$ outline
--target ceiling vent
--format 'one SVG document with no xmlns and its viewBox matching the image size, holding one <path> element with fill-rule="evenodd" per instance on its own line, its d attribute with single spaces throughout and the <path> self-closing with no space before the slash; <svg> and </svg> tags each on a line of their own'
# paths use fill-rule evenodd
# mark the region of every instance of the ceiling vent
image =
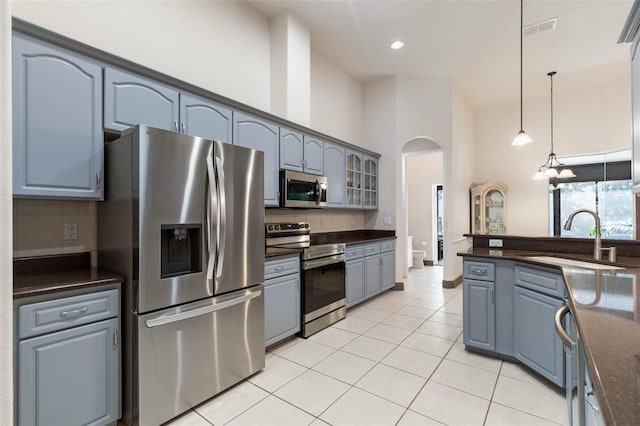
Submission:
<svg viewBox="0 0 640 426">
<path fill-rule="evenodd" d="M 557 22 L 557 18 L 552 18 L 547 20 L 525 26 L 523 28 L 523 36 L 531 36 L 544 31 L 551 30 L 555 30 Z"/>
</svg>

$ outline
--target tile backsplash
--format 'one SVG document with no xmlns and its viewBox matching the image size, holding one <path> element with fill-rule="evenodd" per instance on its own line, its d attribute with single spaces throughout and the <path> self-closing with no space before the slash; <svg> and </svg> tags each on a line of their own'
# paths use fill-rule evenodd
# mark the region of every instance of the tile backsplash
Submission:
<svg viewBox="0 0 640 426">
<path fill-rule="evenodd" d="M 88 201 L 29 200 L 13 200 L 13 258 L 69 253 L 90 252 L 97 250 L 97 207 L 96 202 Z M 77 239 L 64 240 L 64 224 L 77 224 Z"/>
<path fill-rule="evenodd" d="M 311 227 L 312 233 L 323 232 L 352 230 L 364 229 L 366 221 L 366 211 L 354 210 L 302 209 L 298 210 L 292 209 L 265 209 L 265 222 L 308 222 Z"/>
<path fill-rule="evenodd" d="M 93 252 L 97 250 L 97 202 L 89 201 L 25 200 L 13 200 L 13 258 L 83 252 Z M 265 209 L 265 222 L 287 222 L 302 221 L 310 223 L 312 232 L 325 232 L 364 229 L 366 222 L 366 212 L 360 210 L 300 209 Z M 64 240 L 64 224 L 77 224 L 78 238 L 74 240 Z"/>
</svg>

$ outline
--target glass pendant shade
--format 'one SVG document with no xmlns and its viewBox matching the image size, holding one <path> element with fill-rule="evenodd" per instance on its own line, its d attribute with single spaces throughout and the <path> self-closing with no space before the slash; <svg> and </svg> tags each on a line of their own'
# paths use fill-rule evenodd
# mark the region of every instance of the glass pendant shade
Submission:
<svg viewBox="0 0 640 426">
<path fill-rule="evenodd" d="M 521 129 L 520 130 L 515 137 L 512 143 L 513 146 L 521 146 L 532 142 L 534 140 L 523 130 L 523 0 L 520 0 L 520 125 Z"/>
<path fill-rule="evenodd" d="M 525 131 L 521 129 L 513 140 L 512 145 L 517 146 L 519 146 L 527 144 L 533 141 Z"/>
</svg>

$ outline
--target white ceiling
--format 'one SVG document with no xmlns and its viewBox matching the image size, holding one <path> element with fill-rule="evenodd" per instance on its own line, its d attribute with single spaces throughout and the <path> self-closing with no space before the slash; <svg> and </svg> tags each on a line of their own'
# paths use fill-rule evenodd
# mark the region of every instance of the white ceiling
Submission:
<svg viewBox="0 0 640 426">
<path fill-rule="evenodd" d="M 362 81 L 367 81 L 386 75 L 418 75 L 433 78 L 452 78 L 474 107 L 486 107 L 519 102 L 519 45 L 520 1 L 510 0 L 251 0 L 250 4 L 266 15 L 274 16 L 289 10 L 299 17 L 310 29 L 312 47 L 348 73 Z M 554 78 L 554 90 L 561 91 L 591 86 L 619 78 L 625 78 L 629 73 L 629 45 L 618 45 L 617 41 L 632 4 L 633 0 L 603 0 L 589 1 L 567 0 L 524 0 L 524 26 L 557 17 L 557 29 L 524 38 L 524 98 L 548 97 L 549 83 L 546 73 L 555 69 L 559 74 Z M 395 39 L 404 40 L 405 48 L 393 52 L 388 45 Z"/>
</svg>

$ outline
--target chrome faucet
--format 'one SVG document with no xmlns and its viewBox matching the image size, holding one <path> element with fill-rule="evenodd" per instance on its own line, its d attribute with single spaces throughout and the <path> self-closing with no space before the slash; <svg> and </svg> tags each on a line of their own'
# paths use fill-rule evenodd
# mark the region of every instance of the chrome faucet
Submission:
<svg viewBox="0 0 640 426">
<path fill-rule="evenodd" d="M 593 216 L 595 221 L 595 231 L 594 252 L 593 256 L 595 260 L 601 260 L 601 251 L 609 251 L 608 260 L 611 262 L 616 262 L 616 247 L 602 248 L 601 245 L 601 230 L 600 219 L 596 212 L 588 209 L 579 209 L 572 212 L 569 216 L 564 226 L 564 230 L 571 230 L 572 222 L 575 216 L 580 213 L 587 213 Z"/>
</svg>

